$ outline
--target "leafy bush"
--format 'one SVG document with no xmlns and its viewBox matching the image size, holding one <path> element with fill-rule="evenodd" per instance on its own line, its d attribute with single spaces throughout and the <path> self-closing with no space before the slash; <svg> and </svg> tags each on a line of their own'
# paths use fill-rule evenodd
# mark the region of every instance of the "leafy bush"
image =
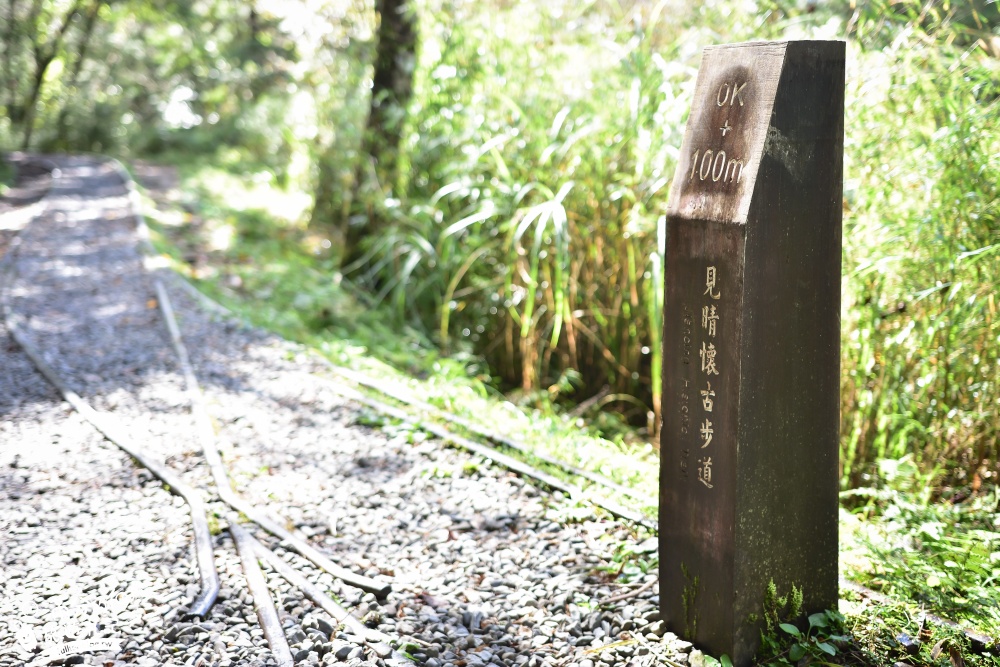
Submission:
<svg viewBox="0 0 1000 667">
<path fill-rule="evenodd" d="M 634 10 L 626 22 L 600 4 L 583 9 L 553 2 L 526 14 L 520 5 L 480 8 L 451 2 L 446 11 L 421 4 L 424 42 L 412 112 L 407 177 L 370 206 L 392 224 L 368 243 L 368 252 L 347 275 L 396 305 L 398 319 L 435 335 L 443 350 L 468 350 L 484 356 L 500 385 L 519 388 L 527 401 L 599 399 L 599 407 L 615 407 L 635 424 L 659 423 L 662 309 L 663 215 L 695 71 L 697 46 L 742 38 L 850 34 L 845 202 L 843 444 L 844 484 L 857 486 L 878 459 L 913 453 L 920 467 L 983 483 L 998 473 L 997 393 L 1000 331 L 991 281 L 997 270 L 1000 135 L 990 129 L 998 113 L 997 61 L 987 56 L 969 26 L 992 19 L 905 2 L 872 2 L 838 14 L 838 8 L 807 14 L 783 3 L 764 3 L 758 12 L 716 14 L 707 7 L 665 20 L 659 6 Z M 712 24 L 720 31 L 709 37 L 702 26 Z"/>
<path fill-rule="evenodd" d="M 976 45 L 958 47 L 952 41 L 966 33 L 935 10 L 927 12 L 918 3 L 904 2 L 887 9 L 880 2 L 867 6 L 856 26 L 862 47 L 849 85 L 845 219 L 845 294 L 843 316 L 843 463 L 846 483 L 857 486 L 878 459 L 911 455 L 922 470 L 952 473 L 957 480 L 977 485 L 1000 472 L 998 381 L 1000 377 L 1000 332 L 994 286 L 1000 263 L 1000 134 L 994 129 L 1000 109 L 1000 66 Z"/>
<path fill-rule="evenodd" d="M 864 538 L 869 554 L 870 567 L 856 574 L 867 585 L 896 599 L 913 601 L 953 620 L 965 621 L 985 632 L 1000 634 L 1000 611 L 995 600 L 996 583 L 1000 576 L 1000 491 L 969 498 L 965 493 L 953 495 L 947 503 L 930 503 L 931 488 L 910 455 L 902 459 L 881 461 L 878 488 L 850 491 L 847 500 L 862 501 L 855 511 L 867 521 Z"/>
</svg>

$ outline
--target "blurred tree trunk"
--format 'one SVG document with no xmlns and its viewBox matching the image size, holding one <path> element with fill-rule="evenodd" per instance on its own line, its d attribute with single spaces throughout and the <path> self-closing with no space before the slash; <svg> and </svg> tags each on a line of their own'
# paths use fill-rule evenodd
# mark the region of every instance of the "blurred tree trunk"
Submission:
<svg viewBox="0 0 1000 667">
<path fill-rule="evenodd" d="M 90 42 L 98 17 L 102 0 L 96 0 L 90 8 L 87 14 L 83 31 L 77 51 L 77 56 L 71 71 L 71 75 L 68 88 L 71 94 L 76 92 L 81 72 L 86 59 Z M 64 142 L 67 129 L 67 122 L 69 111 L 68 100 L 61 108 L 57 122 L 57 137 L 60 142 Z"/>
<path fill-rule="evenodd" d="M 17 45 L 15 44 L 18 0 L 10 0 L 7 4 L 6 21 L 7 25 L 3 41 L 3 66 L 4 90 L 6 99 L 3 106 L 8 116 L 12 122 L 17 122 L 19 114 L 15 110 L 16 102 L 17 84 L 18 80 L 13 67 L 13 54 Z"/>
<path fill-rule="evenodd" d="M 362 222 L 346 222 L 344 258 L 356 257 L 359 243 L 364 237 L 379 233 L 379 222 L 373 214 L 369 195 L 378 192 L 389 192 L 396 186 L 399 176 L 399 155 L 407 110 L 412 94 L 416 55 L 417 26 L 415 12 L 406 0 L 376 0 L 375 7 L 380 19 L 375 56 L 370 108 L 354 179 L 354 202 L 368 210 L 358 211 L 357 206 L 352 207 L 357 215 L 351 217 Z"/>
<path fill-rule="evenodd" d="M 41 0 L 37 0 L 32 7 L 29 25 L 35 68 L 31 80 L 31 86 L 27 100 L 24 106 L 24 128 L 21 150 L 28 150 L 32 139 L 38 103 L 44 83 L 46 72 L 58 53 L 68 30 L 80 9 L 81 0 L 76 0 L 64 16 L 53 36 L 43 42 L 44 27 L 40 25 Z"/>
<path fill-rule="evenodd" d="M 408 6 L 408 0 L 376 0 L 376 10 L 381 18 L 374 64 L 373 82 L 369 116 L 365 134 L 364 153 L 374 161 L 380 181 L 392 186 L 397 176 L 397 160 L 406 112 L 412 93 L 416 43 L 416 16 Z"/>
</svg>

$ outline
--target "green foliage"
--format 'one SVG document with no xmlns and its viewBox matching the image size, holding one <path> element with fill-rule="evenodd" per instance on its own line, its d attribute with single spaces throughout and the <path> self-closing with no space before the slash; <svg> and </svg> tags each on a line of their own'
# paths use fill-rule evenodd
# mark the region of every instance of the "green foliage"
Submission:
<svg viewBox="0 0 1000 667">
<path fill-rule="evenodd" d="M 281 171 L 291 158 L 284 132 L 273 132 L 274 125 L 284 123 L 288 98 L 289 70 L 298 55 L 272 16 L 255 10 L 253 4 L 224 0 L 188 2 L 137 0 L 82 0 L 70 3 L 57 0 L 39 0 L 29 3 L 7 3 L 2 11 L 0 62 L 6 81 L 0 96 L 0 146 L 40 149 L 124 153 L 134 149 L 152 153 L 170 148 L 204 152 L 224 141 L 240 145 L 245 152 Z"/>
<path fill-rule="evenodd" d="M 404 127 L 397 180 L 354 191 L 367 110 L 376 17 L 371 3 L 296 0 L 264 7 L 230 0 L 191 2 L 136 0 L 37 1 L 0 7 L 0 62 L 6 78 L 0 97 L 0 146 L 210 156 L 282 189 L 308 188 L 312 196 L 309 227 L 295 233 L 324 239 L 331 247 L 286 261 L 312 266 L 314 278 L 293 287 L 300 304 L 286 318 L 307 327 L 337 326 L 338 295 L 349 291 L 362 312 L 386 303 L 372 329 L 404 330 L 433 361 L 452 354 L 525 406 L 572 405 L 593 398 L 600 415 L 614 409 L 620 418 L 593 417 L 612 433 L 625 421 L 654 439 L 660 418 L 664 211 L 701 46 L 753 38 L 848 37 L 849 56 L 845 149 L 842 434 L 844 488 L 862 485 L 878 460 L 908 455 L 932 483 L 988 483 L 1000 474 L 1000 326 L 993 286 L 1000 264 L 1000 75 L 1000 10 L 991 2 L 929 3 L 910 0 L 816 3 L 762 0 L 755 5 L 704 4 L 688 10 L 657 3 L 412 0 L 421 32 L 411 105 L 392 125 Z M 343 268 L 339 251 L 347 234 L 379 221 L 354 264 Z M 266 233 L 284 233 L 250 221 Z"/>
<path fill-rule="evenodd" d="M 974 647 L 970 638 L 959 628 L 931 623 L 920 610 L 907 603 L 877 602 L 862 599 L 841 602 L 842 606 L 851 608 L 846 617 L 847 628 L 855 643 L 848 654 L 851 658 L 846 664 L 875 665 L 890 665 L 901 663 L 912 665 L 931 665 L 946 667 L 965 664 L 970 667 L 995 667 L 1000 661 L 1000 657 L 995 648 Z"/>
<path fill-rule="evenodd" d="M 12 166 L 5 160 L 0 159 L 0 196 L 6 195 L 9 188 L 14 182 L 15 172 Z"/>
<path fill-rule="evenodd" d="M 684 611 L 685 633 L 686 636 L 696 636 L 698 621 L 698 617 L 695 611 L 696 601 L 699 591 L 700 578 L 697 574 L 692 578 L 685 563 L 681 563 L 680 567 L 685 581 L 685 585 L 681 595 L 682 606 Z"/>
<path fill-rule="evenodd" d="M 762 610 L 765 631 L 767 635 L 773 635 L 777 630 L 777 626 L 787 620 L 796 620 L 802 612 L 803 595 L 801 589 L 793 585 L 790 593 L 779 596 L 776 584 L 770 579 L 765 595 Z"/>
<path fill-rule="evenodd" d="M 214 536 L 221 534 L 222 530 L 218 515 L 216 513 L 212 513 L 207 515 L 207 522 L 210 534 Z"/>
<path fill-rule="evenodd" d="M 756 664 L 780 667 L 803 666 L 813 664 L 838 664 L 831 662 L 837 659 L 839 651 L 848 646 L 851 640 L 844 630 L 845 618 L 838 611 L 827 611 L 810 614 L 806 620 L 808 624 L 806 630 L 801 630 L 798 625 L 790 622 L 783 622 L 761 634 L 761 644 L 755 660 Z"/>
<path fill-rule="evenodd" d="M 762 623 L 760 644 L 755 659 L 755 664 L 777 667 L 805 666 L 811 664 L 831 664 L 841 651 L 850 645 L 851 639 L 845 632 L 845 617 L 835 610 L 828 610 L 811 614 L 803 619 L 803 594 L 801 589 L 793 585 L 790 592 L 780 596 L 772 579 L 768 585 L 762 607 Z M 805 629 L 800 628 L 804 619 L 807 625 Z"/>
<path fill-rule="evenodd" d="M 670 146 L 679 142 L 689 69 L 669 63 L 675 45 L 656 51 L 667 29 L 658 10 L 636 15 L 634 23 L 603 8 L 550 2 L 531 14 L 506 6 L 484 11 L 459 2 L 449 6 L 450 17 L 429 8 L 422 15 L 424 42 L 411 121 L 414 139 L 408 148 L 410 186 L 376 211 L 395 221 L 395 230 L 369 240 L 369 254 L 347 274 L 394 303 L 401 320 L 435 332 L 444 350 L 469 349 L 485 356 L 493 373 L 506 386 L 519 386 L 525 397 L 546 396 L 579 401 L 608 386 L 616 400 L 608 402 L 639 424 L 656 424 L 659 407 L 663 221 L 666 189 L 674 161 Z M 550 40 L 543 66 L 540 52 L 525 47 L 524 39 Z M 580 378 L 571 391 L 559 381 L 571 370 Z M 567 20 L 580 28 L 571 35 L 555 27 Z M 609 55 L 606 35 L 615 34 L 620 43 Z"/>
<path fill-rule="evenodd" d="M 911 458 L 882 462 L 879 488 L 853 491 L 845 499 L 859 504 L 855 511 L 864 521 L 863 540 L 870 555 L 870 564 L 865 570 L 851 574 L 868 586 L 895 599 L 911 601 L 950 619 L 967 623 L 985 633 L 1000 635 L 1000 605 L 997 601 L 997 583 L 1000 579 L 1000 490 L 995 488 L 968 498 L 967 491 L 951 492 L 951 503 L 929 503 L 927 487 Z"/>
<path fill-rule="evenodd" d="M 998 383 L 1000 379 L 1000 329 L 993 286 L 1000 264 L 1000 135 L 994 129 L 1000 106 L 1000 66 L 975 42 L 968 44 L 968 32 L 952 9 L 903 1 L 890 7 L 877 3 L 863 4 L 855 20 L 860 74 L 850 79 L 846 142 L 845 265 L 842 427 L 845 484 L 858 485 L 878 459 L 910 456 L 923 472 L 939 471 L 958 481 L 988 480 L 998 474 Z M 888 127 L 894 140 L 884 141 Z"/>
<path fill-rule="evenodd" d="M 641 578 L 645 575 L 656 571 L 659 562 L 655 547 L 649 543 L 656 541 L 656 537 L 650 537 L 643 541 L 634 540 L 615 542 L 610 562 L 601 567 L 602 570 L 626 581 L 630 581 Z"/>
<path fill-rule="evenodd" d="M 764 37 L 851 35 L 846 146 L 843 433 L 844 484 L 858 485 L 877 459 L 913 452 L 921 468 L 960 478 L 998 475 L 996 424 L 999 325 L 991 278 L 997 268 L 998 134 L 989 130 L 997 114 L 997 61 L 983 49 L 998 22 L 994 6 L 928 6 L 914 2 L 835 4 L 805 13 L 793 3 L 763 2 L 757 11 L 718 13 L 710 7 L 672 16 L 668 26 L 658 4 L 619 15 L 601 3 L 580 7 L 551 2 L 528 14 L 506 4 L 482 9 L 458 1 L 444 9 L 420 2 L 423 42 L 406 151 L 409 180 L 387 200 L 375 193 L 370 210 L 392 224 L 367 244 L 368 254 L 346 274 L 395 306 L 397 320 L 431 333 L 443 350 L 480 353 L 502 387 L 519 387 L 526 400 L 582 401 L 608 387 L 614 407 L 635 425 L 658 423 L 661 360 L 663 211 L 690 90 L 696 44 Z M 571 392 L 558 385 L 568 369 L 580 374 Z M 616 44 L 610 55 L 605 50 L 609 34 Z M 942 455 L 955 464 L 937 468 Z M 544 42 L 544 56 L 530 47 Z"/>
</svg>

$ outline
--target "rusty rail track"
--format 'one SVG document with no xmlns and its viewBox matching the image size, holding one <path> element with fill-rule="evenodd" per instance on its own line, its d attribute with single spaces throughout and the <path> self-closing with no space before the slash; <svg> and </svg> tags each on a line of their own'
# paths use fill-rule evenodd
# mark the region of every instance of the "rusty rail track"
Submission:
<svg viewBox="0 0 1000 667">
<path fill-rule="evenodd" d="M 3 260 L 3 266 L 0 270 L 0 317 L 14 340 L 18 344 L 35 367 L 77 412 L 96 429 L 150 472 L 174 493 L 183 498 L 188 505 L 193 527 L 195 551 L 199 570 L 200 590 L 188 610 L 188 616 L 206 616 L 216 599 L 220 586 L 218 573 L 214 564 L 212 541 L 205 504 L 199 492 L 183 482 L 176 474 L 164 465 L 148 456 L 133 440 L 122 426 L 109 415 L 98 413 L 62 380 L 22 332 L 20 317 L 11 312 L 7 303 L 8 278 L 13 266 L 12 258 L 16 257 L 20 247 L 20 235 L 16 236 Z M 58 167 L 51 165 L 53 183 L 59 178 Z M 40 202 L 35 215 L 44 210 L 47 194 Z"/>
<path fill-rule="evenodd" d="M 360 575 L 338 565 L 300 536 L 296 535 L 233 490 L 216 445 L 213 425 L 188 357 L 167 292 L 147 263 L 146 269 L 151 272 L 161 313 L 181 368 L 195 429 L 220 499 L 233 510 L 227 513 L 228 527 L 240 556 L 246 578 L 265 637 L 279 665 L 293 665 L 293 659 L 258 562 L 262 560 L 335 618 L 384 655 L 405 658 L 389 646 L 393 638 L 368 628 L 239 525 L 238 512 L 281 540 L 283 545 L 296 551 L 338 579 L 384 599 L 391 589 L 388 583 Z M 20 234 L 14 237 L 7 253 L 0 261 L 0 317 L 14 340 L 39 372 L 81 416 L 108 440 L 130 456 L 139 465 L 148 470 L 172 492 L 182 497 L 189 506 L 200 586 L 185 614 L 190 617 L 206 617 L 220 593 L 220 580 L 214 561 L 213 541 L 202 491 L 186 484 L 175 471 L 147 454 L 120 422 L 110 415 L 97 411 L 64 381 L 22 331 L 23 318 L 8 307 L 8 280 L 20 247 Z M 132 181 L 119 164 L 115 163 L 132 200 L 133 212 L 140 227 L 145 227 L 139 209 L 135 207 L 136 195 Z M 31 216 L 36 216 L 46 209 L 44 196 L 32 209 Z M 58 169 L 53 166 L 53 184 L 59 177 Z"/>
</svg>

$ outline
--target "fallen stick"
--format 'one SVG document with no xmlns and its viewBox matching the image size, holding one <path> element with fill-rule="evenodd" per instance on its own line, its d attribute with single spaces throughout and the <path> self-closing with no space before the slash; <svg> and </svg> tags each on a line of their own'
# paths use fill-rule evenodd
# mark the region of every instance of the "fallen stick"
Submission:
<svg viewBox="0 0 1000 667">
<path fill-rule="evenodd" d="M 635 597 L 641 594 L 653 586 L 658 582 L 658 578 L 654 578 L 633 590 L 607 597 L 598 601 L 600 605 L 621 601 Z"/>
<path fill-rule="evenodd" d="M 279 574 L 338 622 L 343 625 L 354 634 L 360 637 L 381 655 L 388 655 L 401 664 L 412 664 L 409 659 L 391 646 L 392 638 L 377 630 L 370 628 L 350 614 L 351 613 L 339 604 L 287 563 L 271 550 L 256 541 L 255 547 L 259 557 L 266 561 Z"/>
<path fill-rule="evenodd" d="M 188 615 L 205 617 L 217 598 L 220 585 L 214 562 L 212 539 L 207 519 L 205 505 L 197 491 L 186 484 L 168 468 L 145 455 L 140 448 L 132 444 L 124 429 L 109 416 L 99 413 L 63 382 L 26 340 L 15 325 L 11 323 L 11 317 L 4 306 L 4 319 L 13 338 L 40 372 L 60 393 L 67 402 L 88 422 L 114 444 L 129 455 L 141 466 L 147 469 L 171 491 L 183 498 L 188 505 L 193 527 L 196 557 L 198 565 L 201 590 L 189 608 Z"/>
</svg>

